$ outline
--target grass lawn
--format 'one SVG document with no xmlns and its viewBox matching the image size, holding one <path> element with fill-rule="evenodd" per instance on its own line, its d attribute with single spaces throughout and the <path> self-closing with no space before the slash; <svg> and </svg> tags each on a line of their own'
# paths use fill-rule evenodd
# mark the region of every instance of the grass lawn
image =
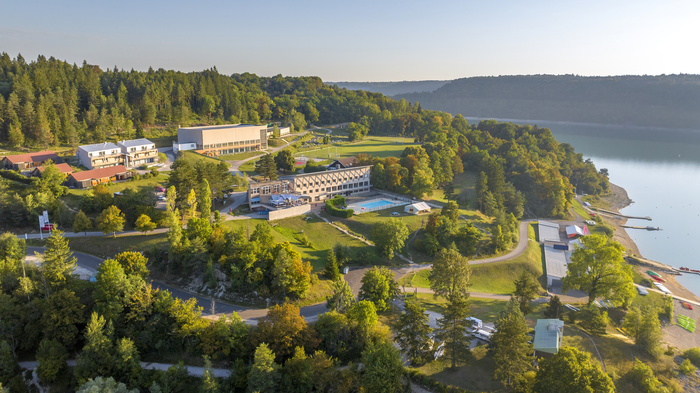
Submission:
<svg viewBox="0 0 700 393">
<path fill-rule="evenodd" d="M 327 251 L 337 244 L 341 244 L 350 247 L 353 252 L 366 254 L 375 259 L 373 247 L 340 232 L 315 216 L 309 216 L 309 220 L 304 220 L 304 216 L 298 216 L 272 222 L 272 235 L 276 242 L 288 242 L 302 255 L 302 259 L 310 261 L 315 273 L 320 272 L 325 266 Z M 223 225 L 232 228 L 248 227 L 250 234 L 254 231 L 256 224 L 269 222 L 262 220 L 234 220 L 228 221 Z M 313 248 L 303 245 L 299 239 L 304 234 L 312 242 Z"/>
<path fill-rule="evenodd" d="M 477 174 L 471 171 L 466 171 L 453 177 L 453 183 L 455 187 L 455 195 L 458 195 L 458 201 L 462 204 L 466 203 L 470 206 L 474 206 L 475 202 L 474 198 L 475 194 L 474 188 L 477 178 Z M 435 189 L 432 196 L 426 196 L 424 200 L 430 200 L 441 203 L 447 203 L 447 201 L 444 197 L 444 191 L 441 189 Z"/>
<path fill-rule="evenodd" d="M 390 157 L 399 157 L 405 148 L 409 146 L 419 146 L 420 144 L 414 143 L 413 138 L 395 137 L 368 136 L 364 140 L 357 142 L 344 142 L 322 147 L 315 147 L 307 149 L 299 149 L 296 154 L 303 154 L 308 157 L 317 158 L 328 158 L 329 150 L 331 155 L 337 154 L 338 158 L 354 156 L 360 153 L 364 153 L 383 158 Z M 330 136 L 334 139 L 338 139 L 339 135 L 336 135 L 335 132 Z"/>
<path fill-rule="evenodd" d="M 81 237 L 69 238 L 69 245 L 72 251 L 81 252 L 97 256 L 101 258 L 111 258 L 122 252 L 129 251 L 143 251 L 148 250 L 154 246 L 159 246 L 167 244 L 167 235 L 164 233 L 160 234 L 154 234 L 144 235 L 140 234 L 130 235 L 117 235 L 116 239 L 110 236 L 102 237 Z M 31 240 L 39 245 L 44 245 L 44 241 L 38 240 Z"/>
<path fill-rule="evenodd" d="M 208 161 L 217 164 L 224 161 L 221 160 L 216 158 L 210 157 L 196 153 L 192 151 L 183 151 L 182 157 L 186 160 L 189 161 L 194 164 L 194 162 L 199 161 Z M 230 166 L 230 163 L 226 163 L 227 166 Z"/>
<path fill-rule="evenodd" d="M 249 151 L 251 152 L 246 152 L 234 154 L 224 155 L 218 156 L 218 159 L 225 161 L 235 161 L 242 160 L 259 155 L 264 154 L 264 152 L 258 151 Z"/>
<path fill-rule="evenodd" d="M 451 359 L 443 357 L 435 361 L 432 361 L 418 368 L 422 373 L 432 377 L 436 380 L 447 385 L 459 387 L 474 392 L 494 392 L 505 391 L 502 384 L 492 379 L 495 366 L 493 359 L 488 354 L 487 345 L 481 344 L 472 351 L 473 358 L 466 364 L 459 365 L 454 369 L 451 368 Z"/>
<path fill-rule="evenodd" d="M 542 286 L 545 282 L 545 278 L 543 273 L 542 250 L 540 245 L 535 242 L 529 242 L 526 251 L 517 257 L 507 261 L 486 264 L 474 265 L 471 266 L 472 271 L 470 291 L 483 293 L 506 294 L 512 293 L 515 289 L 514 282 L 523 271 L 527 271 L 536 276 Z M 407 275 L 400 280 L 400 284 L 410 287 L 430 288 L 430 284 L 429 279 L 430 269 L 425 269 L 419 271 L 412 275 Z M 531 224 L 528 229 L 528 234 L 530 239 L 534 239 L 534 224 Z"/>
</svg>

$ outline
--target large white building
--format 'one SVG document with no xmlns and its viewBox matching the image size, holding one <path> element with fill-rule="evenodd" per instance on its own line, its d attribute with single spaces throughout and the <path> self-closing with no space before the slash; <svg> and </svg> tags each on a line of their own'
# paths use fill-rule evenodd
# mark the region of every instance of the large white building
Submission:
<svg viewBox="0 0 700 393">
<path fill-rule="evenodd" d="M 173 143 L 173 149 L 175 153 L 184 150 L 195 150 L 199 153 L 205 155 L 214 156 L 262 150 L 267 148 L 267 135 L 268 129 L 266 125 L 233 124 L 227 125 L 184 127 L 178 128 L 178 141 Z"/>
<path fill-rule="evenodd" d="M 121 165 L 130 168 L 141 165 L 155 162 L 158 156 L 158 152 L 154 143 L 147 139 L 143 138 L 142 139 L 121 141 L 116 144 L 109 142 L 78 146 L 77 155 L 81 165 L 89 169 L 96 169 Z"/>
<path fill-rule="evenodd" d="M 369 192 L 371 187 L 370 175 L 371 165 L 355 167 L 304 174 L 295 175 L 284 179 L 261 182 L 251 182 L 248 192 L 248 202 L 252 210 L 259 208 L 263 209 L 268 207 L 273 196 L 285 194 L 303 196 L 305 201 L 311 202 L 322 201 L 337 195 L 347 196 L 360 193 Z"/>
</svg>

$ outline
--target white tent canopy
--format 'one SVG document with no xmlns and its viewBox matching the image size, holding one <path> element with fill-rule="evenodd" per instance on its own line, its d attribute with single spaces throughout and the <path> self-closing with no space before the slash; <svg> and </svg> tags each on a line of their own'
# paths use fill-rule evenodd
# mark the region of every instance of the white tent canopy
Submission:
<svg viewBox="0 0 700 393">
<path fill-rule="evenodd" d="M 408 205 L 406 205 L 404 211 L 407 213 L 417 214 L 430 212 L 431 208 L 430 207 L 427 203 L 423 202 L 419 202 Z"/>
</svg>

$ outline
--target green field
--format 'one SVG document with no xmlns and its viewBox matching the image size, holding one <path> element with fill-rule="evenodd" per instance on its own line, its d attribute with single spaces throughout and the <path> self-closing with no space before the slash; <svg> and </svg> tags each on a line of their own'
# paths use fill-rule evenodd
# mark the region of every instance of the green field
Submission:
<svg viewBox="0 0 700 393">
<path fill-rule="evenodd" d="M 342 233 L 315 216 L 310 215 L 307 221 L 304 216 L 293 217 L 271 222 L 273 239 L 277 242 L 288 242 L 302 255 L 302 259 L 311 263 L 315 273 L 320 272 L 325 266 L 327 251 L 337 244 L 341 244 L 352 248 L 355 253 L 369 256 L 376 258 L 373 247 Z M 260 223 L 269 224 L 264 220 L 233 220 L 225 222 L 225 226 L 231 228 L 244 228 L 252 234 L 256 225 Z M 303 233 L 312 243 L 313 249 L 302 244 L 299 238 Z"/>
<path fill-rule="evenodd" d="M 236 154 L 224 155 L 218 156 L 218 159 L 224 161 L 238 161 L 257 156 L 266 153 L 263 151 L 251 151 L 249 152 L 238 153 Z"/>
<path fill-rule="evenodd" d="M 355 156 L 360 153 L 364 153 L 383 158 L 390 157 L 400 157 L 404 149 L 409 146 L 420 146 L 419 142 L 415 144 L 413 138 L 370 136 L 359 142 L 346 142 L 308 149 L 303 149 L 296 152 L 297 155 L 304 155 L 308 157 L 325 159 L 330 158 L 338 158 Z M 332 137 L 336 138 L 339 136 L 332 134 Z"/>
<path fill-rule="evenodd" d="M 471 266 L 472 274 L 470 291 L 483 293 L 510 294 L 515 290 L 514 282 L 522 272 L 526 271 L 537 277 L 541 285 L 545 284 L 545 277 L 543 273 L 542 250 L 538 243 L 530 241 L 525 252 L 517 257 L 506 261 Z M 429 276 L 431 269 L 425 269 L 401 278 L 400 283 L 409 287 L 430 288 Z M 531 224 L 528 229 L 529 238 L 534 240 L 534 224 Z"/>
<path fill-rule="evenodd" d="M 217 164 L 221 162 L 226 162 L 216 158 L 210 157 L 196 153 L 192 151 L 183 151 L 181 157 L 187 161 L 189 161 L 192 163 L 199 161 L 205 161 Z M 230 166 L 230 163 L 226 163 L 227 166 Z"/>
</svg>

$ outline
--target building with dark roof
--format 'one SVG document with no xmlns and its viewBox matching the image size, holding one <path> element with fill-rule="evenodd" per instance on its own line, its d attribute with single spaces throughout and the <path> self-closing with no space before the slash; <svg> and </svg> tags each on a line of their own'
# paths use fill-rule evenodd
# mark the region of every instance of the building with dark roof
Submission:
<svg viewBox="0 0 700 393">
<path fill-rule="evenodd" d="M 328 165 L 328 169 L 343 169 L 353 167 L 357 165 L 357 159 L 354 157 L 348 157 L 344 158 L 338 159 L 332 163 Z"/>
<path fill-rule="evenodd" d="M 34 168 L 39 166 L 50 160 L 56 163 L 60 163 L 61 161 L 60 157 L 53 151 L 42 151 L 15 155 L 9 155 L 2 158 L 1 162 L 4 169 L 17 170 L 21 171 Z"/>
</svg>

